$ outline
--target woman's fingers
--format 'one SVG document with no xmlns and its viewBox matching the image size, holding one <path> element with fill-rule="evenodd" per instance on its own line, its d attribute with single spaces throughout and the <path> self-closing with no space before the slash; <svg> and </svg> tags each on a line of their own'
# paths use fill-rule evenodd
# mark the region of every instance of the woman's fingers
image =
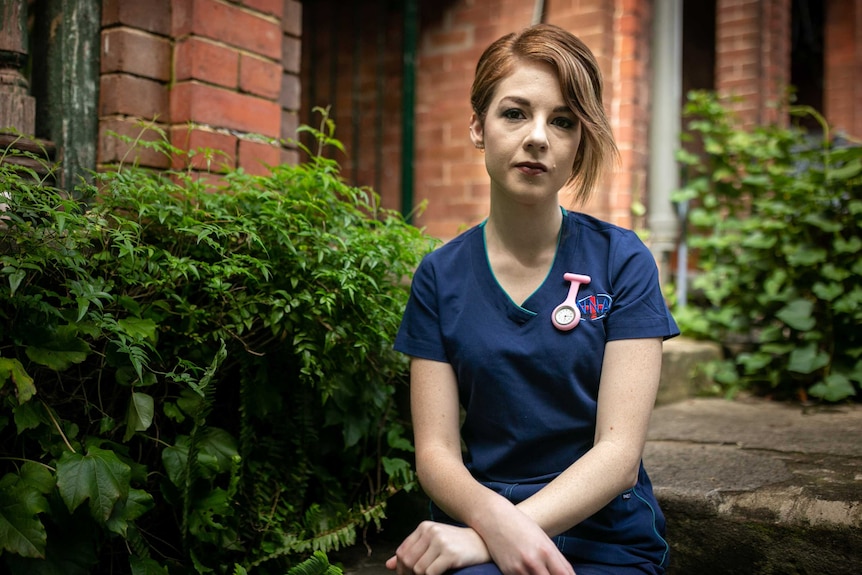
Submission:
<svg viewBox="0 0 862 575">
<path fill-rule="evenodd" d="M 386 561 L 387 568 L 396 570 L 397 575 L 441 575 L 454 568 L 463 567 L 489 561 L 490 557 L 482 539 L 472 529 L 453 526 L 434 522 L 426 521 L 419 525 L 402 543 L 398 548 L 395 556 Z"/>
</svg>

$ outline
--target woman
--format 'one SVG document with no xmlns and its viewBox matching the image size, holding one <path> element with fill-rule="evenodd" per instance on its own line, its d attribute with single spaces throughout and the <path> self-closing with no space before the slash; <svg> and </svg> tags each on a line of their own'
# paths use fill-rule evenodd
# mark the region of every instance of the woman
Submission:
<svg viewBox="0 0 862 575">
<path fill-rule="evenodd" d="M 394 347 L 411 356 L 411 398 L 418 478 L 432 502 L 432 520 L 421 523 L 386 564 L 400 575 L 437 575 L 462 567 L 472 574 L 588 575 L 595 573 L 664 573 L 667 561 L 664 522 L 640 460 L 659 381 L 662 341 L 679 333 L 660 293 L 655 260 L 634 233 L 560 207 L 559 194 L 570 185 L 581 202 L 586 200 L 616 148 L 602 105 L 602 82 L 596 60 L 582 41 L 556 26 L 539 25 L 494 41 L 478 62 L 471 97 L 470 138 L 483 151 L 490 180 L 490 210 L 487 220 L 427 256 L 415 273 L 410 300 Z"/>
</svg>

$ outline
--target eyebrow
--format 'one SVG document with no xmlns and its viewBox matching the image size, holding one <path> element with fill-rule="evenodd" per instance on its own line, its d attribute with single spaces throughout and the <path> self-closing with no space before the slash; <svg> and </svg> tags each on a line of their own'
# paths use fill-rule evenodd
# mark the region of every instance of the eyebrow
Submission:
<svg viewBox="0 0 862 575">
<path fill-rule="evenodd" d="M 501 99 L 501 104 L 507 100 L 508 100 L 518 105 L 526 107 L 530 107 L 532 106 L 531 102 L 527 99 L 519 96 L 506 96 Z M 564 106 L 558 106 L 553 109 L 553 113 L 568 113 L 573 114 L 572 110 L 568 106 L 562 105 Z"/>
</svg>

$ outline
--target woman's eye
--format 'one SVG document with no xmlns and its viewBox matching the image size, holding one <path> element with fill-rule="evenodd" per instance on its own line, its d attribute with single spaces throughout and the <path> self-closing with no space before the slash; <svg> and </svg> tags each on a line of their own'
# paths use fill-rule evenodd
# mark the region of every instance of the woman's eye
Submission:
<svg viewBox="0 0 862 575">
<path fill-rule="evenodd" d="M 568 118 L 560 117 L 553 120 L 552 124 L 565 129 L 570 129 L 575 126 L 575 122 Z"/>
<path fill-rule="evenodd" d="M 502 115 L 505 118 L 514 120 L 515 119 L 524 119 L 524 114 L 520 110 L 516 109 L 510 109 L 504 111 Z"/>
</svg>

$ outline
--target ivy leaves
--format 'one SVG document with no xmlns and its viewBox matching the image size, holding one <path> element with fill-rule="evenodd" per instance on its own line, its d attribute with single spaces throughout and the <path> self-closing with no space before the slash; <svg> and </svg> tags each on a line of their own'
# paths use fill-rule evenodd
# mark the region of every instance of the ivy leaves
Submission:
<svg viewBox="0 0 862 575">
<path fill-rule="evenodd" d="M 131 468 L 118 457 L 113 451 L 91 446 L 85 455 L 68 452 L 63 453 L 57 465 L 57 485 L 59 493 L 69 512 L 73 512 L 80 506 L 87 503 L 91 517 L 112 532 L 125 536 L 130 522 L 140 517 L 154 506 L 153 496 L 143 490 L 131 488 Z"/>
<path fill-rule="evenodd" d="M 763 126 L 747 130 L 735 129 L 732 119 L 712 93 L 693 92 L 687 107 L 689 135 L 701 141 L 705 154 L 681 153 L 678 158 L 688 166 L 688 181 L 674 199 L 692 202 L 690 245 L 697 250 L 699 271 L 693 283 L 701 299 L 694 310 L 677 310 L 687 333 L 721 341 L 740 351 L 715 371 L 730 394 L 742 387 L 785 396 L 812 397 L 832 402 L 854 397 L 862 386 L 862 237 L 862 147 L 831 138 L 827 124 L 817 115 L 824 134 L 808 134 L 797 129 Z"/>
<path fill-rule="evenodd" d="M 54 481 L 50 471 L 32 462 L 28 462 L 23 465 L 19 474 L 7 474 L 0 481 L 0 548 L 23 557 L 42 558 L 45 554 L 47 536 L 45 528 L 37 514 L 48 512 L 48 504 L 45 496 L 54 488 Z"/>
</svg>

